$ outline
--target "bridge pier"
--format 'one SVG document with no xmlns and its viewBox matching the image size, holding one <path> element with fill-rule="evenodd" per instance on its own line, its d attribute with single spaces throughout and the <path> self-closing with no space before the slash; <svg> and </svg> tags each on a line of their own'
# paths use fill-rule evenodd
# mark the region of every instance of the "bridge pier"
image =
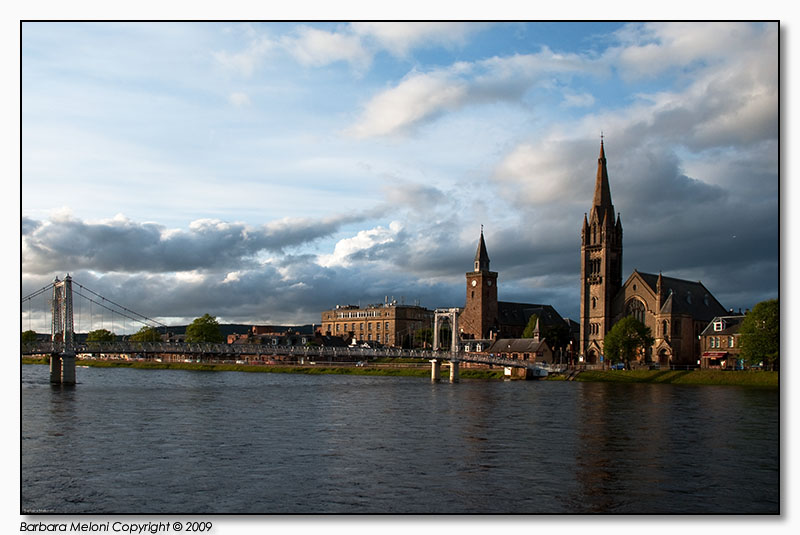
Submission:
<svg viewBox="0 0 800 535">
<path fill-rule="evenodd" d="M 432 366 L 431 369 L 431 382 L 438 382 L 440 379 L 441 361 L 437 359 L 430 360 Z"/>
<path fill-rule="evenodd" d="M 459 361 L 450 361 L 450 382 L 455 383 L 459 382 Z"/>
<path fill-rule="evenodd" d="M 50 354 L 50 383 L 56 385 L 66 385 L 70 386 L 76 384 L 76 369 L 75 354 Z"/>
</svg>

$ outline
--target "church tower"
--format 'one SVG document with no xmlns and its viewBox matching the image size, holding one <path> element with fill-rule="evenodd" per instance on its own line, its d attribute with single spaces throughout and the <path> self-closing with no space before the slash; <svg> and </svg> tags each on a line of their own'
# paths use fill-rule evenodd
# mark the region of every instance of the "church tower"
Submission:
<svg viewBox="0 0 800 535">
<path fill-rule="evenodd" d="M 462 337 L 469 339 L 489 339 L 491 330 L 496 327 L 498 307 L 497 296 L 497 272 L 490 271 L 490 262 L 484 239 L 483 228 L 481 234 L 473 266 L 474 270 L 466 273 L 466 299 L 465 306 L 459 317 L 459 325 Z"/>
<path fill-rule="evenodd" d="M 597 172 L 593 204 L 588 217 L 585 213 L 581 234 L 581 333 L 580 352 L 584 357 L 584 362 L 592 364 L 599 363 L 599 358 L 603 351 L 603 339 L 612 326 L 612 300 L 622 287 L 622 227 L 620 219 L 615 213 L 611 198 L 602 135 L 600 153 L 598 160 Z"/>
</svg>

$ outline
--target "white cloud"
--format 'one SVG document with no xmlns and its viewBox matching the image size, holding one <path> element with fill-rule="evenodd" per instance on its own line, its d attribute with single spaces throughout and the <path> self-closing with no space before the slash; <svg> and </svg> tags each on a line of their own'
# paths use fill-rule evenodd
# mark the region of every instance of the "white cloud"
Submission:
<svg viewBox="0 0 800 535">
<path fill-rule="evenodd" d="M 226 69 L 236 73 L 245 77 L 249 77 L 254 74 L 258 66 L 269 54 L 275 48 L 275 44 L 267 37 L 258 35 L 253 37 L 245 50 L 234 53 L 223 51 L 213 53 L 214 59 L 222 66 Z"/>
<path fill-rule="evenodd" d="M 241 92 L 235 92 L 230 94 L 228 99 L 230 103 L 236 107 L 246 107 L 251 105 L 250 97 L 246 94 Z"/>
<path fill-rule="evenodd" d="M 305 26 L 301 26 L 297 29 L 296 36 L 282 38 L 282 45 L 302 64 L 313 66 L 322 66 L 339 61 L 345 61 L 360 69 L 368 67 L 372 59 L 371 55 L 362 45 L 361 41 L 358 37 L 338 32 L 329 32 Z"/>
<path fill-rule="evenodd" d="M 402 224 L 394 220 L 390 225 L 388 229 L 381 226 L 368 230 L 359 231 L 356 236 L 340 240 L 336 245 L 332 254 L 320 255 L 317 261 L 319 265 L 324 267 L 345 266 L 351 265 L 353 256 L 359 254 L 363 253 L 377 246 L 388 244 L 394 242 L 399 232 L 403 230 Z"/>
<path fill-rule="evenodd" d="M 582 93 L 578 94 L 572 93 L 565 93 L 563 100 L 563 105 L 567 107 L 589 107 L 595 105 L 595 98 L 591 94 L 587 93 Z"/>
<path fill-rule="evenodd" d="M 396 56 L 406 56 L 411 49 L 425 45 L 433 44 L 447 46 L 464 44 L 469 35 L 483 29 L 486 25 L 464 22 L 358 22 L 350 25 L 355 34 L 364 38 L 376 41 L 380 46 Z"/>
<path fill-rule="evenodd" d="M 367 104 L 361 119 L 348 132 L 360 138 L 401 133 L 422 121 L 429 119 L 444 110 L 459 108 L 467 94 L 467 86 L 462 82 L 441 71 L 427 74 L 412 73 L 397 86 L 376 96 Z"/>
</svg>

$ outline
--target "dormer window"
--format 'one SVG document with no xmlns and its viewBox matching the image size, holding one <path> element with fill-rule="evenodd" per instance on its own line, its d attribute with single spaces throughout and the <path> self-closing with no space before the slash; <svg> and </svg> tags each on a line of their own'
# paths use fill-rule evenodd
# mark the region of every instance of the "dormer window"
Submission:
<svg viewBox="0 0 800 535">
<path fill-rule="evenodd" d="M 719 321 L 715 321 L 713 325 L 715 333 L 716 332 L 721 332 L 724 328 L 724 322 L 721 320 L 717 320 Z"/>
<path fill-rule="evenodd" d="M 477 260 L 475 263 L 475 270 L 476 272 L 480 271 L 479 263 Z"/>
</svg>

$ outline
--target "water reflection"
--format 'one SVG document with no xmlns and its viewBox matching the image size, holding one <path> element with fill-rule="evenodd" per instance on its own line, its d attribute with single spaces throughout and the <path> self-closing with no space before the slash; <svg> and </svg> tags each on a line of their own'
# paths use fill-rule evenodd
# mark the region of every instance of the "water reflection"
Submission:
<svg viewBox="0 0 800 535">
<path fill-rule="evenodd" d="M 53 512 L 138 513 L 609 513 L 776 512 L 778 508 L 778 393 L 732 388 L 542 382 L 471 382 L 434 384 L 410 378 L 81 369 L 81 384 L 71 391 L 50 389 L 46 367 L 24 366 L 22 396 L 22 503 L 24 509 L 45 509 Z"/>
</svg>

